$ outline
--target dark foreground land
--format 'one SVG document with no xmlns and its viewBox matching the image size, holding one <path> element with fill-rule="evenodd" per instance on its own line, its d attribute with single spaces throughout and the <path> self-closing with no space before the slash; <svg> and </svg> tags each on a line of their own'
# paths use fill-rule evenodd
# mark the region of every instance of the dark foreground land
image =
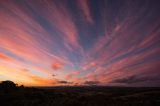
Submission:
<svg viewBox="0 0 160 106">
<path fill-rule="evenodd" d="M 0 106 L 160 106 L 160 88 L 139 88 L 109 87 L 99 87 L 96 86 L 92 87 L 58 87 L 38 88 L 31 88 L 19 87 L 12 89 L 6 89 L 0 90 Z"/>
</svg>

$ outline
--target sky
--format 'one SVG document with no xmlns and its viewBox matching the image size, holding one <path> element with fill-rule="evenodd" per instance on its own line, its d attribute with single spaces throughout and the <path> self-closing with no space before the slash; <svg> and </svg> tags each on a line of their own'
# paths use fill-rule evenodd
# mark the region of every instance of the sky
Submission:
<svg viewBox="0 0 160 106">
<path fill-rule="evenodd" d="M 66 86 L 92 85 L 113 86 L 160 86 L 160 11 L 160 0 L 0 0 L 0 81 L 7 80 L 11 80 L 19 84 L 22 84 L 26 86 Z"/>
</svg>

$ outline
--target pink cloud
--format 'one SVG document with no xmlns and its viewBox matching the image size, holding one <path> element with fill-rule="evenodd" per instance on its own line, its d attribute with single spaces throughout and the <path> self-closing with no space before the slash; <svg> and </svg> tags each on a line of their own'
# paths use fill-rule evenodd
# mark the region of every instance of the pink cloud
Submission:
<svg viewBox="0 0 160 106">
<path fill-rule="evenodd" d="M 69 73 L 64 77 L 68 80 L 72 80 L 77 77 L 80 73 L 80 71 L 74 71 Z"/>
<path fill-rule="evenodd" d="M 54 63 L 53 62 L 52 67 L 54 70 L 58 70 L 63 68 L 63 65 L 59 63 Z"/>
<path fill-rule="evenodd" d="M 77 0 L 77 3 L 82 12 L 84 17 L 87 22 L 92 24 L 93 22 L 93 21 L 90 11 L 88 4 L 88 0 Z"/>
</svg>

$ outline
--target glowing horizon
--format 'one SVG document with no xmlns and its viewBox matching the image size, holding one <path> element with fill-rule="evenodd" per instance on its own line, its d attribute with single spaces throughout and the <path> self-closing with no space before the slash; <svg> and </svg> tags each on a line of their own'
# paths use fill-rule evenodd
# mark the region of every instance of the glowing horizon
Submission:
<svg viewBox="0 0 160 106">
<path fill-rule="evenodd" d="M 102 0 L 30 0 L 1 0 L 0 3 L 0 81 L 5 80 L 11 80 L 19 84 L 23 84 L 26 86 L 46 86 L 69 85 L 81 85 L 86 84 L 128 86 L 160 86 L 160 24 L 159 3 L 151 0 L 137 0 L 133 1 L 125 0 L 122 1 Z"/>
</svg>

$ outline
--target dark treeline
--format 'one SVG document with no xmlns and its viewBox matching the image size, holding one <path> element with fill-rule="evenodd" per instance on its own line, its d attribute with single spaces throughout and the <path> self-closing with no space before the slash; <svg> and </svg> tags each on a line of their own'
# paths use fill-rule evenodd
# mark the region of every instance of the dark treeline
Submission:
<svg viewBox="0 0 160 106">
<path fill-rule="evenodd" d="M 88 86 L 82 87 L 84 86 L 78 87 L 58 87 L 34 88 L 24 87 L 23 85 L 19 86 L 18 85 L 11 81 L 2 81 L 0 84 L 0 106 L 160 106 L 160 88 L 141 88 L 113 87 L 106 87 L 92 86 Z"/>
</svg>

